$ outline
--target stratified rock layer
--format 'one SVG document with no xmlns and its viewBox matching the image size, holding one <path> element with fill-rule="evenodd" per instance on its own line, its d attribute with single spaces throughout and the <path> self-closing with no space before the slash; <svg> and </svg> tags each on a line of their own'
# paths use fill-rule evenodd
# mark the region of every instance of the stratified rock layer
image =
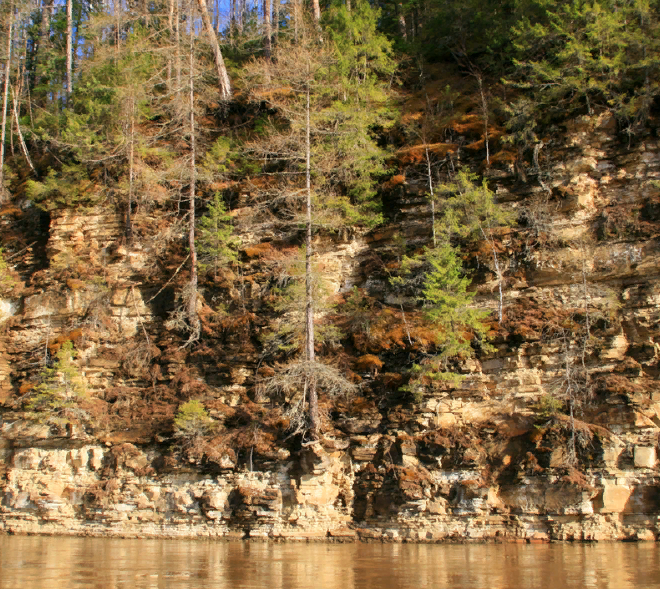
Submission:
<svg viewBox="0 0 660 589">
<path fill-rule="evenodd" d="M 308 445 L 280 444 L 253 462 L 226 448 L 211 466 L 195 455 L 172 464 L 169 448 L 173 411 L 162 391 L 185 387 L 187 397 L 202 380 L 215 420 L 246 405 L 267 401 L 247 395 L 261 364 L 254 350 L 235 352 L 228 337 L 226 362 L 214 363 L 166 350 L 174 336 L 164 327 L 163 297 L 177 264 L 161 276 L 154 263 L 163 244 L 156 240 L 131 248 L 120 245 L 121 217 L 99 211 L 92 216 L 53 212 L 46 250 L 51 268 L 40 272 L 20 297 L 0 302 L 0 319 L 7 327 L 0 337 L 0 399 L 5 407 L 0 424 L 0 526 L 5 532 L 133 536 L 420 541 L 655 540 L 660 533 L 660 475 L 658 470 L 660 321 L 660 208 L 655 180 L 660 178 L 660 146 L 657 140 L 642 141 L 629 148 L 615 140 L 609 116 L 572 121 L 563 140 L 544 146 L 541 174 L 532 169 L 524 183 L 506 166 L 488 168 L 490 183 L 501 202 L 527 220 L 527 227 L 502 231 L 498 237 L 500 262 L 504 268 L 504 325 L 495 329 L 494 352 L 462 363 L 465 380 L 458 386 L 425 393 L 420 399 L 394 401 L 399 358 L 393 354 L 356 364 L 365 392 L 361 411 L 347 411 L 328 422 L 322 441 Z M 14 410 L 39 355 L 68 339 L 76 341 L 80 362 L 98 407 L 124 403 L 122 427 L 101 424 L 88 429 L 72 426 L 63 432 Z M 428 212 L 422 184 L 408 183 L 392 198 L 395 223 L 369 234 L 316 244 L 334 290 L 346 292 L 356 285 L 382 303 L 396 303 L 372 260 L 390 250 L 397 235 L 422 246 L 429 238 Z M 549 320 L 561 325 L 568 313 L 586 306 L 593 315 L 595 344 L 585 360 L 595 391 L 575 425 L 567 415 L 545 419 L 539 401 L 555 389 L 574 347 L 546 335 Z M 247 257 L 241 291 L 230 289 L 229 296 L 252 304 L 268 289 L 267 263 L 260 262 L 263 235 L 249 234 L 250 204 L 233 211 Z M 469 253 L 478 271 L 478 302 L 485 308 L 496 309 L 497 282 L 487 250 Z M 99 281 L 55 280 L 56 268 L 82 261 L 99 269 Z M 149 405 L 130 407 L 125 390 L 151 391 Z M 577 462 L 569 461 L 570 432 L 577 433 Z M 150 364 L 150 371 L 140 370 L 141 359 Z"/>
</svg>

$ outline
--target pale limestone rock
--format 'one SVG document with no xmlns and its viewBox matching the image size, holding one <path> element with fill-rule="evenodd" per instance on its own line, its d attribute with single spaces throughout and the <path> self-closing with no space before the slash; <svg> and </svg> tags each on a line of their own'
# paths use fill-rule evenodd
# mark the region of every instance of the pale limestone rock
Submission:
<svg viewBox="0 0 660 589">
<path fill-rule="evenodd" d="M 36 470 L 38 469 L 42 459 L 42 453 L 38 449 L 32 448 L 18 450 L 13 454 L 12 465 L 16 468 L 24 470 Z"/>
<path fill-rule="evenodd" d="M 635 446 L 634 451 L 634 464 L 636 468 L 653 468 L 656 463 L 656 451 L 655 447 Z"/>
<path fill-rule="evenodd" d="M 623 360 L 629 347 L 629 343 L 624 333 L 622 332 L 613 337 L 608 349 L 601 351 L 600 357 L 605 360 Z"/>
<path fill-rule="evenodd" d="M 622 513 L 626 510 L 632 491 L 631 487 L 624 485 L 612 484 L 606 483 L 603 488 L 602 499 L 603 506 L 599 509 L 601 513 Z"/>
<path fill-rule="evenodd" d="M 82 469 L 86 469 L 88 460 L 88 454 L 85 448 L 77 450 L 71 450 L 68 455 L 68 460 L 73 468 L 76 472 Z"/>
<path fill-rule="evenodd" d="M 153 485 L 145 486 L 144 492 L 145 496 L 151 501 L 156 501 L 160 498 L 161 494 L 161 487 Z"/>
<path fill-rule="evenodd" d="M 427 510 L 430 514 L 437 515 L 445 515 L 447 512 L 447 502 L 443 497 L 438 497 L 433 500 L 427 502 Z"/>
<path fill-rule="evenodd" d="M 0 298 L 0 323 L 4 321 L 15 314 L 17 310 L 17 306 L 15 302 L 9 299 L 4 299 Z"/>
<path fill-rule="evenodd" d="M 615 445 L 613 446 L 608 446 L 603 449 L 603 459 L 607 467 L 611 468 L 615 468 L 617 465 L 620 457 L 625 447 L 621 445 Z"/>
<path fill-rule="evenodd" d="M 89 450 L 89 460 L 88 464 L 90 469 L 97 471 L 101 469 L 103 464 L 104 452 L 103 448 L 99 447 L 94 447 Z"/>
<path fill-rule="evenodd" d="M 227 504 L 228 494 L 226 490 L 217 490 L 219 491 L 207 492 L 204 494 L 203 498 L 206 504 L 213 510 L 221 511 L 224 510 Z"/>
<path fill-rule="evenodd" d="M 434 423 L 436 427 L 445 428 L 450 428 L 458 423 L 458 419 L 454 414 L 450 413 L 444 413 L 434 416 Z"/>
</svg>

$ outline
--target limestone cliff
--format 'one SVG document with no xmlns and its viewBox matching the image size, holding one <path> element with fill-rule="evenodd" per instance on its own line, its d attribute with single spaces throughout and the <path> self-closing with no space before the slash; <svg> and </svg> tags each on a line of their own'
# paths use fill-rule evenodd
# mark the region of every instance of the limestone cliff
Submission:
<svg viewBox="0 0 660 589">
<path fill-rule="evenodd" d="M 41 213 L 28 206 L 4 209 L 0 221 L 28 247 L 11 261 L 21 282 L 0 305 L 0 528 L 6 532 L 138 536 L 376 539 L 397 541 L 657 539 L 660 483 L 656 455 L 660 425 L 660 198 L 660 140 L 650 134 L 629 146 L 617 139 L 612 118 L 605 115 L 571 121 L 521 174 L 505 151 L 483 170 L 502 205 L 517 213 L 518 226 L 498 232 L 496 246 L 504 273 L 504 322 L 491 324 L 494 351 L 463 362 L 458 368 L 466 377 L 460 384 L 435 388 L 414 399 L 398 391 L 406 353 L 401 347 L 346 348 L 346 361 L 361 390 L 354 398 L 327 400 L 322 442 L 307 444 L 288 434 L 277 401 L 259 393 L 259 379 L 267 375 L 258 337 L 267 327 L 269 294 L 283 247 L 271 226 L 253 227 L 249 193 L 242 194 L 232 213 L 243 243 L 243 276 L 211 278 L 203 290 L 207 316 L 201 345 L 182 350 L 180 335 L 165 326 L 186 255 L 176 245 L 175 230 L 156 216 L 144 220 L 144 238 L 137 247 L 122 243 L 122 218 L 106 209 Z M 387 280 L 387 268 L 399 237 L 421 246 L 431 238 L 423 180 L 394 182 L 386 195 L 389 223 L 369 233 L 318 238 L 319 258 L 333 290 L 341 295 L 356 285 L 381 308 L 398 309 Z M 33 418 L 21 410 L 21 398 L 29 393 L 44 356 L 52 356 L 65 340 L 73 340 L 90 391 L 77 416 L 59 424 Z M 219 427 L 213 437 L 188 446 L 173 438 L 172 419 L 181 401 L 201 398 Z M 567 371 L 578 362 L 589 375 L 589 396 L 573 417 L 543 406 Z M 480 307 L 496 309 L 497 278 L 489 252 L 479 245 L 466 250 L 466 263 L 473 269 Z M 588 315 L 591 326 L 588 346 L 574 338 L 570 329 Z M 452 165 L 479 165 L 469 149 L 454 146 Z M 233 302 L 235 313 L 214 314 L 215 301 Z M 568 460 L 573 443 L 577 458 Z"/>
</svg>

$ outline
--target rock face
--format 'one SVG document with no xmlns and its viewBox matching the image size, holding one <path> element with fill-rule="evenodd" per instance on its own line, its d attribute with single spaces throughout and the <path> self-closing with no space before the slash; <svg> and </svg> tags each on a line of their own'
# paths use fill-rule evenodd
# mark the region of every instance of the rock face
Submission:
<svg viewBox="0 0 660 589">
<path fill-rule="evenodd" d="M 358 398 L 331 406 L 322 441 L 308 445 L 271 434 L 271 405 L 258 391 L 258 376 L 267 375 L 253 344 L 262 329 L 273 247 L 248 232 L 249 203 L 235 210 L 236 225 L 243 233 L 245 269 L 241 287 L 218 285 L 217 292 L 242 302 L 244 314 L 216 323 L 213 344 L 189 354 L 164 324 L 175 298 L 169 283 L 183 258 L 158 269 L 163 239 L 146 240 L 139 248 L 121 246 L 122 219 L 100 210 L 90 216 L 53 212 L 46 251 L 50 267 L 36 272 L 20 295 L 0 302 L 0 403 L 0 528 L 6 532 L 92 535 L 415 541 L 655 540 L 660 533 L 660 476 L 657 453 L 660 428 L 660 204 L 655 180 L 660 178 L 660 142 L 648 138 L 628 148 L 615 139 L 609 116 L 572 121 L 561 141 L 545 145 L 541 165 L 522 182 L 509 164 L 494 165 L 485 172 L 502 205 L 516 212 L 524 224 L 497 234 L 500 263 L 504 268 L 504 323 L 492 325 L 494 351 L 461 363 L 462 383 L 431 389 L 413 400 L 399 394 L 401 359 L 395 351 L 369 350 L 351 365 L 362 385 Z M 411 182 L 391 196 L 392 224 L 372 233 L 317 243 L 333 291 L 346 293 L 355 285 L 384 305 L 394 300 L 375 258 L 386 260 L 398 235 L 421 246 L 430 239 L 424 187 Z M 20 398 L 29 393 L 39 356 L 55 353 L 66 339 L 74 342 L 91 397 L 81 407 L 92 419 L 69 419 L 66 426 L 35 420 L 21 410 Z M 172 418 L 180 401 L 200 397 L 220 427 L 217 437 L 204 445 L 182 445 L 172 437 Z M 578 363 L 588 374 L 589 388 L 572 418 L 547 405 L 562 378 Z M 478 246 L 469 252 L 481 308 L 497 309 L 497 281 L 489 253 Z M 571 331 L 588 313 L 591 329 L 588 342 L 579 342 Z M 69 270 L 81 264 L 95 269 L 98 279 L 82 279 Z M 212 306 L 213 284 L 204 301 Z"/>
</svg>

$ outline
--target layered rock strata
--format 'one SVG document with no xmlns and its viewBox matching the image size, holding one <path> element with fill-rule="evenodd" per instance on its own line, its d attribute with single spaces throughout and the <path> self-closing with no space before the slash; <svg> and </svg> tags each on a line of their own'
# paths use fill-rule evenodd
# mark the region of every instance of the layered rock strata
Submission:
<svg viewBox="0 0 660 589">
<path fill-rule="evenodd" d="M 650 137 L 628 148 L 614 137 L 612 119 L 605 115 L 571 122 L 561 142 L 549 143 L 523 182 L 511 163 L 494 164 L 486 173 L 502 205 L 516 212 L 525 225 L 498 233 L 497 247 L 504 271 L 506 323 L 493 329 L 495 351 L 465 362 L 459 367 L 466 377 L 462 384 L 401 401 L 383 377 L 401 369 L 396 354 L 381 354 L 382 371 L 362 371 L 364 407 L 332 416 L 321 442 L 309 445 L 282 444 L 254 462 L 228 451 L 210 468 L 195 457 L 172 464 L 169 448 L 173 410 L 159 395 L 165 390 L 205 382 L 205 397 L 233 410 L 256 400 L 250 391 L 260 364 L 256 351 L 227 352 L 228 361 L 219 365 L 165 350 L 174 337 L 164 326 L 168 280 L 179 271 L 176 263 L 164 271 L 153 264 L 166 239 L 146 241 L 140 248 L 121 245 L 122 218 L 100 211 L 95 216 L 53 212 L 46 251 L 50 267 L 35 274 L 18 297 L 0 302 L 4 330 L 0 338 L 0 476 L 0 529 L 12 533 L 82 534 L 89 535 L 411 541 L 655 540 L 660 532 L 660 477 L 657 460 L 660 407 L 658 376 L 660 350 L 660 207 L 656 182 L 660 177 L 660 142 Z M 25 395 L 34 360 L 68 339 L 74 340 L 92 396 L 101 404 L 123 403 L 126 389 L 154 392 L 140 412 L 128 405 L 121 425 L 56 430 L 17 411 L 16 400 Z M 423 181 L 398 185 L 392 197 L 391 224 L 374 232 L 316 244 L 335 292 L 346 292 L 356 285 L 383 304 L 395 304 L 385 274 L 374 271 L 374 255 L 384 260 L 398 235 L 414 245 L 428 243 L 430 230 Z M 588 354 L 581 359 L 593 385 L 576 423 L 567 416 L 545 416 L 541 400 L 554 394 L 569 363 L 575 363 L 581 343 L 569 336 L 548 336 L 549 323 L 570 331 L 570 318 L 585 308 L 593 324 Z M 246 269 L 242 288 L 228 291 L 231 298 L 241 297 L 256 315 L 269 278 L 260 259 L 263 237 L 248 233 L 250 209 L 249 204 L 233 212 L 245 246 Z M 471 250 L 480 306 L 496 309 L 497 280 L 488 250 Z M 79 264 L 97 267 L 100 280 L 56 279 L 57 270 Z M 568 460 L 577 435 L 577 462 Z M 135 366 L 141 358 L 151 366 L 147 372 Z M 221 409 L 211 409 L 212 417 L 222 419 Z M 185 383 L 181 373 L 196 371 Z"/>
</svg>

